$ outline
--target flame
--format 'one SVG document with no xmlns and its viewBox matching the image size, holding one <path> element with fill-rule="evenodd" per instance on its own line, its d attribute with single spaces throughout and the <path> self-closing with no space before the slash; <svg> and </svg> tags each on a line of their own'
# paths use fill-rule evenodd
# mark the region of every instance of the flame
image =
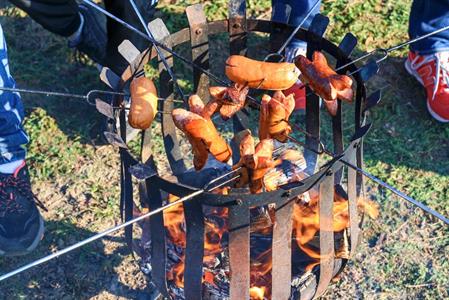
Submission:
<svg viewBox="0 0 449 300">
<path fill-rule="evenodd" d="M 217 255 L 223 251 L 221 244 L 223 234 L 228 230 L 227 222 L 228 208 L 217 208 L 208 214 L 210 218 L 214 217 L 222 221 L 222 226 L 210 220 L 205 219 L 205 232 L 204 253 L 204 257 L 203 261 L 205 264 L 212 263 Z M 164 221 L 164 225 L 168 233 L 168 237 L 173 244 L 182 248 L 185 249 L 186 245 L 186 241 L 185 222 L 183 204 L 178 204 L 164 211 L 163 215 Z M 173 266 L 171 270 L 167 274 L 167 279 L 174 282 L 179 287 L 184 287 L 185 255 L 183 254 L 180 258 L 179 262 Z M 214 280 L 214 275 L 210 272 L 205 272 L 203 276 L 203 281 L 215 285 Z M 168 200 L 170 203 L 175 201 L 180 198 L 169 194 Z"/>
<path fill-rule="evenodd" d="M 293 215 L 293 234 L 300 249 L 307 255 L 317 261 L 310 264 L 305 268 L 309 272 L 315 265 L 319 264 L 320 255 L 319 251 L 306 244 L 313 239 L 320 230 L 319 219 L 319 206 L 318 208 L 319 197 L 318 193 L 311 191 L 310 194 L 310 201 L 307 205 L 295 203 Z M 349 227 L 349 222 L 348 201 L 337 193 L 334 193 L 333 222 L 333 228 L 334 232 L 339 232 Z M 359 197 L 357 204 L 359 210 L 365 213 L 372 218 L 376 218 L 379 214 L 378 205 L 373 202 Z"/>
<path fill-rule="evenodd" d="M 309 203 L 295 202 L 293 210 L 293 237 L 300 249 L 313 260 L 305 269 L 310 270 L 319 263 L 320 255 L 319 250 L 307 245 L 316 235 L 319 231 L 319 193 L 313 190 L 307 195 L 310 199 Z M 228 229 L 228 208 L 217 208 L 208 212 L 208 216 L 205 220 L 204 257 L 203 261 L 205 265 L 213 265 L 218 255 L 223 252 L 222 240 Z M 251 281 L 250 296 L 251 300 L 262 300 L 271 298 L 271 284 L 272 252 L 271 248 L 261 253 L 251 263 Z M 164 211 L 163 215 L 166 230 L 172 243 L 182 248 L 186 247 L 186 238 L 184 212 L 182 203 Z M 335 192 L 334 196 L 333 223 L 333 231 L 339 232 L 349 227 L 348 201 Z M 167 274 L 167 278 L 179 287 L 184 287 L 185 255 L 181 254 L 180 260 Z M 371 201 L 361 198 L 357 202 L 359 210 L 365 213 L 373 219 L 379 215 L 378 206 Z M 205 270 L 202 281 L 215 285 L 215 276 L 213 272 Z M 257 234 L 271 234 L 272 226 L 257 229 Z M 179 198 L 170 195 L 168 201 L 173 202 Z M 274 221 L 274 210 L 270 210 L 270 216 Z M 227 193 L 229 189 L 224 189 L 222 193 Z"/>
<path fill-rule="evenodd" d="M 263 300 L 267 298 L 271 298 L 271 280 L 272 258 L 272 249 L 270 248 L 258 255 L 256 259 L 251 263 L 250 272 L 251 272 L 250 277 L 251 280 L 250 297 L 251 300 Z"/>
<path fill-rule="evenodd" d="M 210 220 L 205 219 L 205 230 L 204 257 L 203 262 L 207 264 L 208 263 L 212 263 L 217 255 L 223 251 L 221 243 L 224 234 L 227 230 L 228 226 L 226 221 L 224 224 L 218 224 Z M 218 208 L 213 210 L 209 216 L 215 217 L 223 221 L 227 220 L 228 210 L 227 208 Z"/>
<path fill-rule="evenodd" d="M 250 288 L 250 299 L 253 300 L 264 300 L 265 298 L 265 294 L 266 288 L 264 287 L 257 287 L 255 286 Z"/>
</svg>

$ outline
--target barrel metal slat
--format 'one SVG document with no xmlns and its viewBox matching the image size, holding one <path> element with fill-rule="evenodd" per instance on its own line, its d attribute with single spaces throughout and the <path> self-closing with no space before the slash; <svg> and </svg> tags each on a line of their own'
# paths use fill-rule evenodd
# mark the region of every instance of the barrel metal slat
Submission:
<svg viewBox="0 0 449 300">
<path fill-rule="evenodd" d="M 174 175 L 179 174 L 186 171 L 182 153 L 177 139 L 175 126 L 172 118 L 170 114 L 162 114 L 162 130 L 164 138 L 164 143 L 169 163 Z M 161 19 L 154 19 L 148 26 L 152 34 L 157 41 L 164 41 L 165 45 L 169 47 L 173 47 L 173 42 L 170 33 Z M 174 100 L 173 86 L 173 82 L 165 68 L 162 62 L 160 62 L 159 65 L 160 78 L 159 76 L 160 88 L 160 97 L 169 100 Z M 174 105 L 172 101 L 164 101 L 162 105 L 162 111 L 169 112 L 173 110 Z M 161 49 L 162 54 L 165 56 L 170 67 L 173 67 L 173 59 L 168 52 Z"/>
<path fill-rule="evenodd" d="M 156 214 L 150 218 L 151 253 L 152 273 L 152 279 L 161 294 L 169 298 L 169 294 L 167 289 L 166 266 L 167 259 L 166 238 L 164 223 L 163 214 Z M 146 189 L 148 193 L 149 205 L 150 211 L 161 207 L 163 204 L 162 196 L 160 191 L 157 187 L 157 184 L 153 184 L 153 180 L 151 178 L 146 180 Z"/>
<path fill-rule="evenodd" d="M 229 2 L 229 32 L 230 54 L 233 55 L 247 55 L 247 30 L 246 7 L 246 0 L 234 0 Z M 234 134 L 246 129 L 249 128 L 249 124 L 248 111 L 245 109 L 240 110 L 242 111 L 237 112 L 233 118 L 232 117 L 233 123 Z M 239 146 L 234 143 L 230 143 L 233 151 L 233 161 L 237 162 L 239 159 Z"/>
<path fill-rule="evenodd" d="M 272 299 L 287 300 L 290 298 L 291 289 L 292 255 L 292 247 L 291 243 L 292 239 L 292 220 L 294 201 L 291 201 L 276 209 L 275 220 L 273 231 L 272 254 Z"/>
<path fill-rule="evenodd" d="M 334 270 L 334 262 L 335 250 L 333 224 L 333 213 L 334 191 L 334 173 L 332 173 L 327 175 L 323 182 L 320 184 L 319 215 L 319 222 L 320 228 L 319 232 L 320 248 L 320 269 L 318 286 L 314 297 L 315 299 L 324 294 L 333 276 Z"/>
<path fill-rule="evenodd" d="M 229 246 L 230 276 L 230 300 L 236 300 L 249 299 L 250 279 L 250 212 L 248 208 L 236 205 L 229 208 Z"/>
<path fill-rule="evenodd" d="M 342 153 L 344 149 L 343 133 L 342 122 L 342 102 L 338 99 L 338 107 L 336 116 L 332 118 L 333 141 L 334 147 L 334 153 Z M 349 56 L 353 51 L 357 44 L 357 39 L 352 34 L 348 33 L 345 36 L 339 46 L 345 56 Z M 341 168 L 335 175 L 335 184 L 341 184 L 343 176 L 344 168 Z M 345 62 L 341 60 L 337 60 L 336 69 L 345 64 Z M 343 69 L 337 72 L 340 74 L 345 74 L 347 70 Z"/>
<path fill-rule="evenodd" d="M 273 23 L 270 29 L 271 30 L 270 37 L 270 53 L 274 53 L 278 51 L 281 47 L 290 34 L 288 29 L 286 30 L 289 18 L 290 18 L 291 9 L 290 5 L 283 3 L 276 3 L 273 7 L 272 17 L 278 10 L 282 10 L 285 12 L 281 15 L 285 15 L 286 19 L 281 21 L 286 24 L 277 23 Z"/>
<path fill-rule="evenodd" d="M 203 257 L 204 255 L 204 216 L 202 212 L 202 206 L 199 199 L 195 199 L 195 200 L 183 203 L 184 209 L 184 214 L 186 222 L 186 238 L 185 261 L 184 283 L 186 288 L 184 289 L 185 299 L 188 300 L 202 300 Z"/>
<path fill-rule="evenodd" d="M 307 97 L 306 102 L 306 130 L 314 137 L 306 136 L 306 145 L 312 149 L 318 150 L 319 146 L 317 141 L 320 137 L 320 98 L 307 87 L 306 92 Z M 329 23 L 329 19 L 320 14 L 316 14 L 308 30 L 316 35 L 310 35 L 312 40 L 308 43 L 307 58 L 311 61 L 314 51 L 321 51 L 322 47 L 319 37 L 323 36 Z M 314 173 L 317 162 L 317 155 L 309 150 L 305 150 L 305 156 L 307 163 L 307 173 Z"/>
<path fill-rule="evenodd" d="M 208 30 L 208 25 L 205 13 L 204 13 L 202 4 L 196 4 L 186 8 L 186 14 L 189 22 L 192 54 L 192 61 L 196 64 L 207 70 L 209 69 L 209 53 Z M 208 76 L 197 69 L 193 67 L 193 80 L 195 93 L 206 103 L 208 102 L 210 97 L 209 88 L 210 80 Z"/>
<path fill-rule="evenodd" d="M 356 184 L 357 178 L 357 173 L 353 168 L 348 168 L 348 200 L 350 224 L 350 257 L 354 257 L 357 247 L 359 240 L 360 227 L 359 226 L 359 220 L 357 208 L 357 182 Z M 356 165 L 356 151 L 350 157 L 349 161 L 352 165 Z"/>
</svg>

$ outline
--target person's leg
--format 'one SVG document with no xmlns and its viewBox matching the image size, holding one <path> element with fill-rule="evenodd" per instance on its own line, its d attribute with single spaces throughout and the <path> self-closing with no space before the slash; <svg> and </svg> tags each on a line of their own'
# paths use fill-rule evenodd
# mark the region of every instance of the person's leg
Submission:
<svg viewBox="0 0 449 300">
<path fill-rule="evenodd" d="M 317 0 L 272 0 L 273 11 L 272 20 L 278 22 L 287 23 L 287 18 L 288 18 L 288 24 L 295 26 L 299 25 L 310 10 L 314 7 L 317 2 Z M 290 61 L 299 54 L 304 54 L 308 45 L 304 42 L 296 39 L 293 39 L 285 50 L 286 61 Z M 322 2 L 318 0 L 318 5 L 314 8 L 310 16 L 306 20 L 302 26 L 304 28 L 309 28 L 310 24 L 312 21 L 316 14 L 320 12 L 321 3 Z M 290 14 L 286 9 L 286 5 L 290 6 Z M 287 15 L 290 15 L 289 19 Z"/>
<path fill-rule="evenodd" d="M 292 8 L 289 20 L 289 24 L 296 26 L 300 24 L 309 11 L 317 4 L 317 0 L 288 0 L 287 2 Z M 319 13 L 321 5 L 321 1 L 318 1 L 319 3 L 313 10 L 310 16 L 306 20 L 302 27 L 307 29 L 310 25 L 315 15 Z"/>
<path fill-rule="evenodd" d="M 13 4 L 26 12 L 30 17 L 49 31 L 56 34 L 66 37 L 68 37 L 75 33 L 80 26 L 81 20 L 78 9 L 78 5 L 75 0 L 8 0 Z"/>
<path fill-rule="evenodd" d="M 103 65 L 106 51 L 106 33 L 101 21 L 102 16 L 91 8 L 84 5 L 78 5 L 75 0 L 10 0 L 10 2 L 26 12 L 32 19 L 51 32 L 68 38 L 69 47 L 76 48 L 87 55 L 96 62 Z"/>
<path fill-rule="evenodd" d="M 304 28 L 308 28 L 316 14 L 319 13 L 321 5 L 321 0 L 316 6 L 317 0 L 272 0 L 273 11 L 272 20 L 278 22 L 287 23 L 287 17 L 288 19 L 288 23 L 294 26 L 298 26 L 311 9 L 316 5 L 311 14 L 306 20 L 302 26 Z M 285 50 L 285 60 L 291 62 L 292 62 L 297 55 L 306 55 L 307 45 L 304 41 L 293 39 Z M 296 84 L 283 92 L 287 95 L 292 93 L 295 94 L 296 109 L 305 109 L 305 90 L 302 86 L 302 84 L 299 80 Z M 290 11 L 285 10 L 286 5 L 290 6 Z"/>
<path fill-rule="evenodd" d="M 128 65 L 126 61 L 118 52 L 118 46 L 126 39 L 130 41 L 141 51 L 151 46 L 150 43 L 139 35 L 120 24 L 109 18 L 108 17 L 107 26 L 107 30 L 108 36 L 106 60 L 109 65 L 113 63 L 116 64 L 115 72 L 120 75 Z M 145 31 L 140 22 L 131 5 L 128 0 L 119 1 L 113 0 L 105 0 L 104 3 L 106 8 L 109 12 L 130 24 L 141 31 L 145 33 Z M 138 6 L 139 10 L 146 22 L 150 22 L 154 13 L 157 0 L 135 0 L 136 5 Z"/>
<path fill-rule="evenodd" d="M 24 146 L 28 143 L 28 137 L 24 131 L 22 123 L 24 115 L 20 94 L 6 91 L 0 91 L 0 255 L 15 255 L 24 254 L 34 249 L 43 235 L 43 221 L 36 207 L 35 198 L 32 193 L 27 169 L 24 161 L 26 153 Z M 15 83 L 9 72 L 7 49 L 1 26 L 0 27 L 0 86 L 14 89 Z"/>
<path fill-rule="evenodd" d="M 449 0 L 415 0 L 412 5 L 409 23 L 409 34 L 411 39 L 419 37 L 449 25 Z M 449 51 L 449 31 L 443 31 L 443 32 L 413 44 L 410 47 L 411 50 L 421 55 L 425 55 L 445 51 Z"/>
<path fill-rule="evenodd" d="M 408 72 L 417 78 L 420 83 L 426 88 L 427 100 L 427 106 L 430 113 L 436 120 L 443 122 L 449 122 L 449 31 L 444 31 L 436 35 L 415 43 L 410 46 L 410 52 L 405 65 Z M 449 25 L 449 0 L 415 0 L 412 5 L 409 23 L 409 34 L 411 39 L 419 37 Z"/>
<path fill-rule="evenodd" d="M 286 6 L 288 0 L 272 0 L 272 16 L 271 20 L 276 22 L 283 23 L 287 23 L 287 21 L 291 11 L 291 8 Z"/>
</svg>

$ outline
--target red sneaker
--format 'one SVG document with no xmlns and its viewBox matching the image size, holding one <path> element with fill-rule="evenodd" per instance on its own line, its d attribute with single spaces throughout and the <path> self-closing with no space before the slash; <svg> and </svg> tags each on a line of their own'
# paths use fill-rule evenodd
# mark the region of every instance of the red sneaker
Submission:
<svg viewBox="0 0 449 300">
<path fill-rule="evenodd" d="M 449 122 L 449 52 L 441 52 L 429 55 L 419 55 L 410 51 L 408 58 L 405 63 L 406 70 L 412 75 L 426 88 L 427 100 L 427 107 L 430 114 L 437 120 L 441 122 Z"/>
<path fill-rule="evenodd" d="M 287 96 L 293 93 L 294 94 L 295 102 L 295 110 L 305 110 L 306 102 L 306 90 L 303 84 L 298 80 L 293 86 L 288 89 L 283 91 L 284 95 Z"/>
<path fill-rule="evenodd" d="M 306 90 L 304 86 L 299 79 L 293 86 L 288 89 L 283 91 L 284 95 L 287 96 L 293 93 L 295 100 L 295 110 L 305 110 L 306 102 Z M 302 55 L 306 56 L 307 48 L 307 44 L 303 42 L 295 42 L 293 46 L 288 46 L 285 50 L 285 56 L 287 62 L 293 62 L 297 56 Z"/>
</svg>

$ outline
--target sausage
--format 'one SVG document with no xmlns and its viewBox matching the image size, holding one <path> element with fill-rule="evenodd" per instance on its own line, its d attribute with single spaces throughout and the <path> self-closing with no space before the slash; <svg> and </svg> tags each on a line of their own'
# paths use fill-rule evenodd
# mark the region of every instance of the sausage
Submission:
<svg viewBox="0 0 449 300">
<path fill-rule="evenodd" d="M 349 76 L 337 74 L 328 64 L 325 55 L 318 51 L 313 52 L 313 61 L 308 60 L 305 56 L 299 55 L 295 62 L 296 65 L 301 72 L 300 79 L 304 84 L 306 84 L 324 100 L 333 101 L 338 99 L 351 102 L 353 98 L 353 94 L 352 85 L 353 81 Z"/>
<path fill-rule="evenodd" d="M 250 192 L 254 194 L 259 193 L 263 191 L 264 184 L 263 179 L 266 174 L 270 170 L 275 167 L 275 163 L 272 158 L 274 148 L 274 144 L 272 139 L 266 139 L 259 142 L 255 149 L 254 159 L 256 163 L 253 170 L 251 178 L 250 187 Z"/>
<path fill-rule="evenodd" d="M 158 101 L 157 91 L 153 81 L 145 77 L 139 77 L 132 80 L 130 85 L 131 103 L 130 109 L 128 117 L 128 121 L 131 127 L 144 130 L 150 127 L 157 113 L 157 109 Z"/>
<path fill-rule="evenodd" d="M 274 144 L 272 139 L 266 139 L 262 140 L 255 146 L 254 140 L 249 131 L 242 139 L 240 143 L 240 161 L 232 167 L 235 169 L 241 167 L 239 180 L 236 186 L 241 187 L 249 183 L 250 192 L 254 194 L 262 192 L 264 185 L 263 178 L 267 172 L 276 166 L 276 162 L 273 160 L 272 155 L 274 148 Z"/>
<path fill-rule="evenodd" d="M 231 118 L 239 111 L 245 106 L 246 99 L 249 89 L 247 86 L 243 86 L 239 84 L 235 84 L 230 87 L 210 87 L 209 92 L 213 99 L 206 106 L 205 111 L 209 114 L 214 112 L 219 111 L 221 116 L 223 120 L 227 120 Z"/>
<path fill-rule="evenodd" d="M 295 84 L 298 79 L 299 71 L 295 64 L 283 62 L 283 63 L 264 62 L 255 60 L 239 55 L 231 55 L 226 62 L 225 72 L 227 76 L 231 81 L 244 85 L 246 85 L 251 88 L 256 88 L 268 90 L 284 90 L 289 88 Z"/>
<path fill-rule="evenodd" d="M 273 98 L 267 95 L 263 95 L 261 105 L 259 120 L 259 136 L 260 140 L 273 138 L 281 142 L 286 142 L 290 133 L 292 130 L 289 124 L 288 125 L 289 118 L 294 109 L 295 105 L 294 95 L 292 93 L 286 98 L 282 91 L 277 91 L 273 96 Z"/>
<path fill-rule="evenodd" d="M 231 158 L 232 154 L 231 148 L 219 134 L 210 118 L 206 118 L 202 116 L 202 108 L 204 109 L 201 99 L 195 95 L 188 100 L 191 107 L 195 112 L 191 112 L 183 109 L 174 109 L 172 112 L 172 117 L 177 128 L 179 128 L 187 137 L 192 147 L 192 151 L 194 155 L 194 166 L 196 170 L 201 170 L 205 165 L 207 161 L 209 152 L 220 162 L 226 162 Z"/>
</svg>

